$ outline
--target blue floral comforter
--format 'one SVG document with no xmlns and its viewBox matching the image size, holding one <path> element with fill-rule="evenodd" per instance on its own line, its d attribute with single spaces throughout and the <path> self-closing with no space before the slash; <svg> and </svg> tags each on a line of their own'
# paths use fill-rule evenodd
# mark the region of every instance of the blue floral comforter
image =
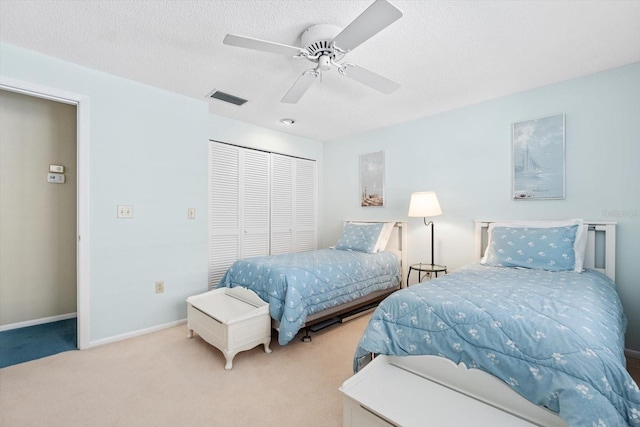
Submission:
<svg viewBox="0 0 640 427">
<path fill-rule="evenodd" d="M 488 267 L 477 264 L 469 266 L 443 277 L 395 292 L 381 303 L 373 315 L 361 339 L 354 358 L 354 372 L 366 363 L 369 353 L 393 355 L 437 355 L 488 372 L 501 379 L 530 401 L 556 412 L 572 426 L 605 426 L 640 425 L 640 391 L 626 370 L 623 349 L 626 320 L 614 284 L 606 276 L 594 271 L 580 273 Z"/>
<path fill-rule="evenodd" d="M 321 249 L 315 251 L 292 253 L 243 259 L 235 262 L 224 275 L 218 287 L 229 287 L 242 286 L 252 290 L 262 299 L 269 303 L 271 317 L 280 322 L 278 340 L 281 345 L 287 344 L 305 324 L 306 316 L 331 308 L 367 295 L 375 291 L 397 287 L 401 282 L 400 258 L 394 253 L 386 251 L 373 254 L 332 249 Z"/>
</svg>

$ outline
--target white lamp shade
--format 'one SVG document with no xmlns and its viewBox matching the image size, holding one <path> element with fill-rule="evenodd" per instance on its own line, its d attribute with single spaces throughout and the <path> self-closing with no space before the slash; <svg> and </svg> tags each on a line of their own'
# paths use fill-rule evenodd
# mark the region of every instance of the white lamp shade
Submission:
<svg viewBox="0 0 640 427">
<path fill-rule="evenodd" d="M 441 215 L 442 211 L 435 192 L 431 191 L 426 192 L 416 192 L 412 193 L 411 198 L 408 216 L 411 217 L 429 217 Z"/>
</svg>

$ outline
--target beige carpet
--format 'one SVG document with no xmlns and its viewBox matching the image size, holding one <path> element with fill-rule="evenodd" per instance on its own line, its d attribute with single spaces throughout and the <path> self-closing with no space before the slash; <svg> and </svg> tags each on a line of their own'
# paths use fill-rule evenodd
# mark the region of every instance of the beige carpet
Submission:
<svg viewBox="0 0 640 427">
<path fill-rule="evenodd" d="M 368 315 L 341 325 L 337 325 L 313 334 L 312 343 L 304 343 L 297 339 L 282 348 L 273 338 L 271 354 L 264 353 L 263 345 L 237 355 L 231 371 L 224 371 L 224 359 L 221 353 L 198 337 L 191 340 L 186 338 L 186 325 L 84 351 L 72 351 L 9 367 L 0 370 L 0 427 L 45 426 L 342 426 L 342 405 L 339 387 L 352 373 L 352 357 L 361 334 L 369 319 Z"/>
<path fill-rule="evenodd" d="M 144 336 L 84 351 L 73 351 L 22 364 L 0 369 L 0 427 L 60 426 L 142 426 L 146 427 L 179 426 L 342 426 L 342 403 L 338 387 L 352 374 L 352 357 L 361 334 L 369 319 L 368 315 L 345 324 L 334 326 L 314 334 L 312 343 L 304 343 L 297 340 L 282 348 L 272 339 L 272 354 L 265 354 L 262 346 L 236 355 L 232 371 L 225 371 L 223 354 L 198 338 L 186 339 L 186 326 L 176 327 Z M 637 359 L 629 359 L 629 368 L 637 383 L 640 364 Z"/>
</svg>

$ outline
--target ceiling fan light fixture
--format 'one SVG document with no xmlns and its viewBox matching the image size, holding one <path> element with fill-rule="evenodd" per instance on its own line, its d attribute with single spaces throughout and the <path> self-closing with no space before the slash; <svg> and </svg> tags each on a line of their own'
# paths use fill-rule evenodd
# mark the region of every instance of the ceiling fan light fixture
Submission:
<svg viewBox="0 0 640 427">
<path fill-rule="evenodd" d="M 284 118 L 280 120 L 281 123 L 287 125 L 292 125 L 296 122 L 294 121 L 296 120 L 288 118 Z"/>
<path fill-rule="evenodd" d="M 309 59 L 313 61 L 311 58 L 319 58 L 323 56 L 326 56 L 335 61 L 341 60 L 345 53 L 335 50 L 332 45 L 332 41 L 342 30 L 342 28 L 335 25 L 327 24 L 317 24 L 308 28 L 301 34 L 300 38 L 302 43 L 302 47 L 308 52 L 310 57 Z"/>
</svg>

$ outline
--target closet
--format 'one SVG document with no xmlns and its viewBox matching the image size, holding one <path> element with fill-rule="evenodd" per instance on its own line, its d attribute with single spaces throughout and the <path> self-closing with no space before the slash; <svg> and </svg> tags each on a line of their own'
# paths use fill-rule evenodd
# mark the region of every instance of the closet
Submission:
<svg viewBox="0 0 640 427">
<path fill-rule="evenodd" d="M 231 264 L 238 259 L 256 256 L 313 250 L 317 248 L 317 206 L 316 161 L 251 149 L 210 140 L 209 161 L 209 288 L 215 287 Z"/>
</svg>

